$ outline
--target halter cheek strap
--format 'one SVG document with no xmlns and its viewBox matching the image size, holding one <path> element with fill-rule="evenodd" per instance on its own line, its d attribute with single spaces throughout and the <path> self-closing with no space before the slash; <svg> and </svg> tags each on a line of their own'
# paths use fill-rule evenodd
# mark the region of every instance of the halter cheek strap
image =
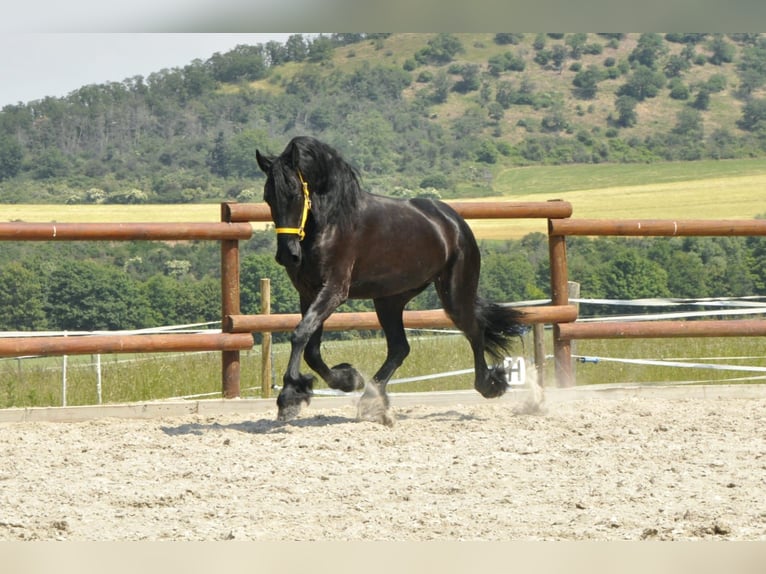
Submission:
<svg viewBox="0 0 766 574">
<path fill-rule="evenodd" d="M 311 209 L 311 201 L 307 182 L 304 179 L 300 170 L 297 170 L 297 174 L 302 185 L 302 189 L 304 197 L 304 201 L 300 225 L 298 228 L 279 227 L 275 230 L 277 234 L 289 234 L 298 235 L 300 242 L 305 238 L 305 227 L 310 209 Z"/>
</svg>

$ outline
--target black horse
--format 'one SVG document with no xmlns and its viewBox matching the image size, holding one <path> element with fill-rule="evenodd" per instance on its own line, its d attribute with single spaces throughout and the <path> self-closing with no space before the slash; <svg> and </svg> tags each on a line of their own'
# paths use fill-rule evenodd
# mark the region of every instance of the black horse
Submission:
<svg viewBox="0 0 766 574">
<path fill-rule="evenodd" d="M 297 417 L 303 402 L 310 403 L 314 376 L 299 373 L 302 352 L 307 364 L 333 388 L 348 392 L 365 387 L 359 406 L 359 418 L 389 425 L 393 423 L 386 391 L 387 382 L 409 353 L 402 316 L 405 305 L 433 282 L 447 314 L 470 342 L 474 356 L 475 388 L 486 398 L 502 396 L 507 386 L 505 372 L 498 366 L 488 369 L 484 350 L 499 359 L 512 339 L 523 332 L 518 311 L 487 302 L 477 296 L 481 256 L 471 229 L 455 211 L 443 202 L 418 198 L 403 201 L 362 191 L 358 174 L 333 148 L 311 137 L 295 137 L 280 156 L 266 156 L 257 151 L 257 162 L 267 176 L 263 197 L 270 207 L 277 234 L 277 262 L 284 266 L 300 297 L 302 319 L 291 337 L 291 355 L 277 402 L 280 421 Z M 350 298 L 372 299 L 387 341 L 387 359 L 366 386 L 360 373 L 347 362 L 329 368 L 320 354 L 323 323 L 338 306 Z"/>
</svg>

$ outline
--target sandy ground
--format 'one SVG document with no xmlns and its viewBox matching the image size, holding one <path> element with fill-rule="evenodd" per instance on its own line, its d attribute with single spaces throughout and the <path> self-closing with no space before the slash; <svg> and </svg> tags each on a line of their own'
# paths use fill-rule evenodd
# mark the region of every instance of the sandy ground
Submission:
<svg viewBox="0 0 766 574">
<path fill-rule="evenodd" d="M 398 540 L 694 540 L 699 539 L 766 540 L 766 392 L 754 397 L 709 396 L 704 398 L 644 393 L 634 396 L 556 401 L 514 397 L 497 401 L 479 401 L 460 394 L 447 403 L 418 405 L 393 396 L 397 422 L 393 428 L 356 421 L 352 398 L 310 407 L 293 423 L 275 422 L 276 407 L 263 412 L 185 415 L 141 420 L 108 418 L 75 422 L 0 422 L 0 540 Z"/>
</svg>

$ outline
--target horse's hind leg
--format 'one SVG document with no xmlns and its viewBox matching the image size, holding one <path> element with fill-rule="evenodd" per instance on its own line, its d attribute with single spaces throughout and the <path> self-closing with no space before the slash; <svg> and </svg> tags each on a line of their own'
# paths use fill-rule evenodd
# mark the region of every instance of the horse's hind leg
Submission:
<svg viewBox="0 0 766 574">
<path fill-rule="evenodd" d="M 392 426 L 394 421 L 386 389 L 387 382 L 411 351 L 405 334 L 402 315 L 405 304 L 420 291 L 419 290 L 391 297 L 374 299 L 375 308 L 377 315 L 385 334 L 387 343 L 387 355 L 383 364 L 366 387 L 359 403 L 358 414 L 359 419 L 382 423 L 387 426 Z"/>
<path fill-rule="evenodd" d="M 435 281 L 435 287 L 446 312 L 458 328 L 463 332 L 470 343 L 474 358 L 475 381 L 473 386 L 485 398 L 497 397 L 505 392 L 507 385 L 502 367 L 489 369 L 485 357 L 485 325 L 478 313 L 477 300 L 479 269 L 479 254 L 477 249 L 464 249 L 461 254 Z"/>
</svg>

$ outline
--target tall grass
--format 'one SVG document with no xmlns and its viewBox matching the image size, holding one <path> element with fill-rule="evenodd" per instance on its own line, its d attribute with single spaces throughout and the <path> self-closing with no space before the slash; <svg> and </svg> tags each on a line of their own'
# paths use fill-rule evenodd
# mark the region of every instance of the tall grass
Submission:
<svg viewBox="0 0 766 574">
<path fill-rule="evenodd" d="M 576 363 L 577 385 L 590 385 L 625 383 L 656 384 L 748 381 L 759 373 L 629 364 L 602 360 L 606 358 L 668 359 L 711 364 L 766 366 L 762 342 L 759 338 L 702 338 L 698 339 L 640 339 L 576 341 L 573 350 L 576 355 L 602 358 L 599 362 Z M 183 397 L 204 399 L 221 397 L 221 361 L 219 352 L 179 354 L 104 355 L 101 362 L 103 403 L 139 402 Z M 58 406 L 62 404 L 62 357 L 30 359 L 7 359 L 0 361 L 0 408 Z M 410 335 L 411 354 L 395 375 L 395 379 L 470 369 L 473 363 L 469 345 L 461 335 L 436 335 L 424 333 Z M 345 362 L 352 362 L 368 380 L 385 359 L 385 339 L 377 337 L 344 341 L 329 341 L 323 344 L 323 353 L 329 365 Z M 67 371 L 67 405 L 92 405 L 98 403 L 96 370 L 94 356 L 69 357 Z M 474 386 L 471 373 L 423 381 L 393 384 L 388 388 L 392 392 L 413 392 L 470 389 Z M 260 349 L 241 353 L 242 397 L 261 398 Z M 273 349 L 274 382 L 280 385 L 289 354 L 289 344 L 277 344 Z M 530 339 L 512 349 L 514 356 L 524 355 L 531 367 L 533 345 Z M 555 385 L 552 359 L 545 363 L 545 385 Z M 549 333 L 545 346 L 549 354 L 552 348 Z M 317 381 L 316 389 L 326 388 L 323 382 Z"/>
</svg>

